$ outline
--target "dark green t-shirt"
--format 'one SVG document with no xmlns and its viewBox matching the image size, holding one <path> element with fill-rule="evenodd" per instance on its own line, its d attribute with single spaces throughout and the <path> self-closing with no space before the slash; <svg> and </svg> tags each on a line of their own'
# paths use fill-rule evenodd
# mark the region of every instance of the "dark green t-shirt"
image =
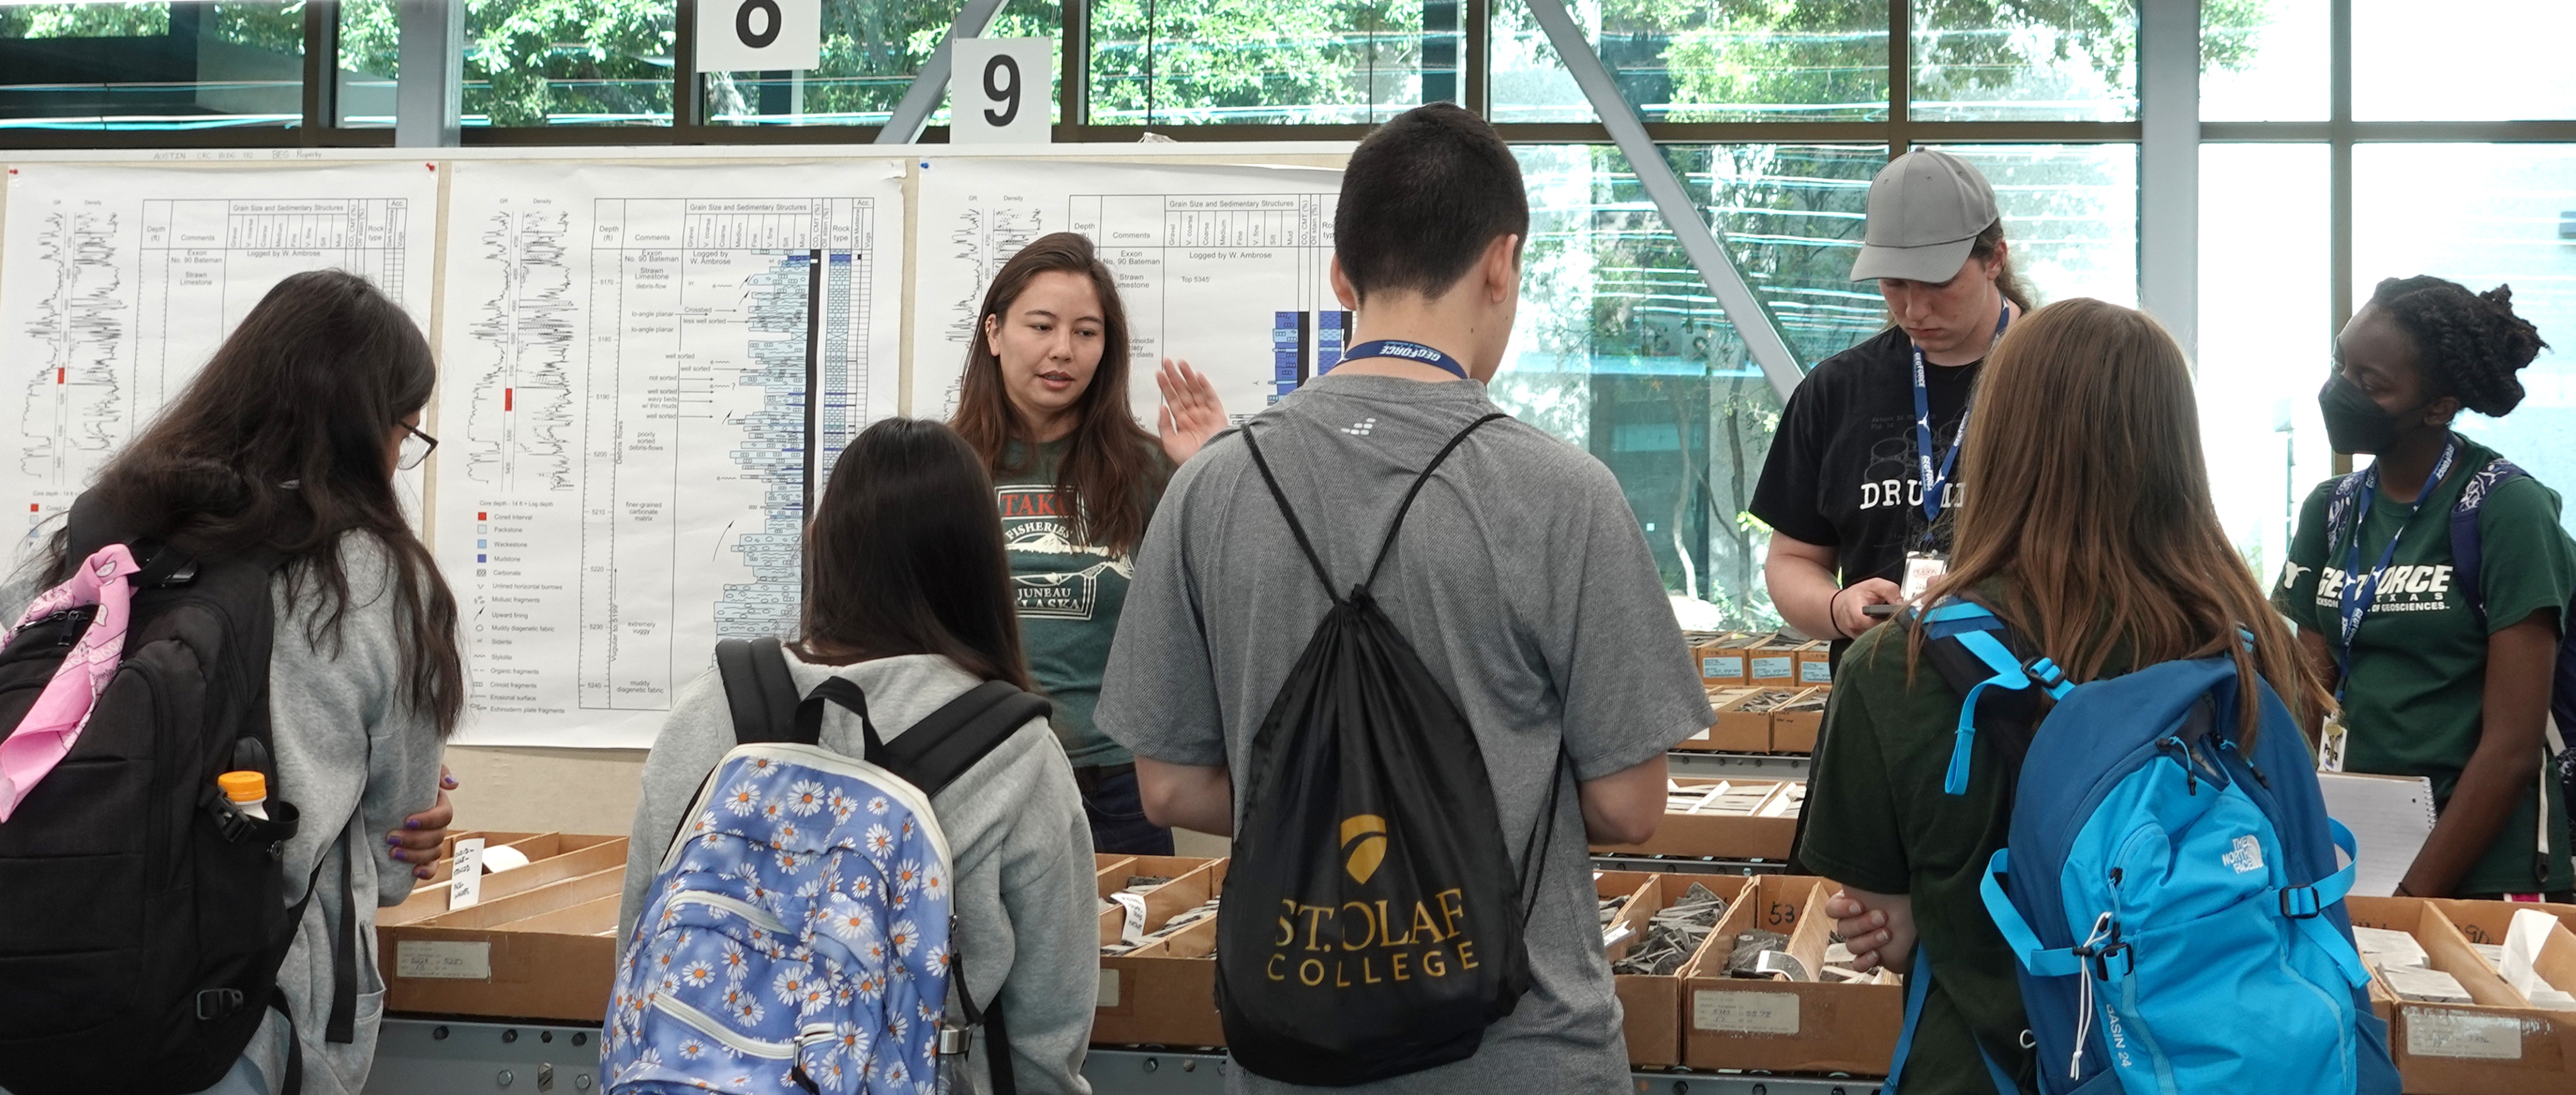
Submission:
<svg viewBox="0 0 2576 1095">
<path fill-rule="evenodd" d="M 1978 1052 L 1979 1043 L 2017 1077 L 2023 1091 L 2036 1091 L 2034 1055 L 2020 1045 L 2027 1024 L 2011 954 L 1985 908 L 1977 887 L 1989 859 L 2008 842 L 2011 802 L 2001 754 L 1984 734 L 1976 737 L 1966 794 L 1952 797 L 1942 791 L 1962 700 L 1927 661 L 1908 677 L 1906 629 L 1882 624 L 1856 641 L 1841 663 L 1806 805 L 1807 824 L 1801 856 L 1814 872 L 1859 890 L 1910 896 L 1919 934 L 1936 970 L 1904 1077 L 1907 1095 L 1992 1095 L 1992 1085 Z M 2127 669 L 2124 657 L 2104 675 Z"/>
<path fill-rule="evenodd" d="M 1020 468 L 995 475 L 997 506 L 1009 555 L 1012 589 L 1032 678 L 1055 702 L 1054 728 L 1071 762 L 1078 767 L 1131 763 L 1133 755 L 1096 729 L 1093 718 L 1102 676 L 1133 572 L 1132 556 L 1076 542 L 1060 514 L 1054 482 L 1066 441 L 1039 444 L 1035 460 L 1022 461 L 1016 443 L 1006 450 L 1004 468 Z M 1149 515 L 1171 471 L 1159 447 L 1153 448 L 1149 479 L 1134 486 L 1143 494 Z"/>
<path fill-rule="evenodd" d="M 2453 471 L 2427 495 L 2410 522 L 2408 507 L 2379 492 L 2359 532 L 2360 572 L 2375 565 L 2394 536 L 2400 540 L 2355 637 L 2344 698 L 2348 771 L 2430 778 L 2438 807 L 2447 809 L 2454 786 L 2480 738 L 2489 636 L 2544 609 L 2563 610 L 2576 590 L 2576 548 L 2559 526 L 2560 497 L 2538 481 L 2521 477 L 2494 490 L 2479 514 L 2483 621 L 2454 584 L 2448 516 L 2468 480 L 2498 454 L 2464 438 Z M 2353 564 L 2350 539 L 2330 540 L 2327 518 L 2336 482 L 2328 479 L 2307 498 L 2273 602 L 2298 627 L 2318 631 L 2340 655 L 2339 593 Z M 2540 779 L 2523 791 L 2494 843 L 2454 888 L 2460 894 L 2522 893 L 2566 888 L 2571 878 L 2566 804 L 2553 792 L 2546 807 L 2557 839 L 2547 882 L 2534 874 Z"/>
</svg>

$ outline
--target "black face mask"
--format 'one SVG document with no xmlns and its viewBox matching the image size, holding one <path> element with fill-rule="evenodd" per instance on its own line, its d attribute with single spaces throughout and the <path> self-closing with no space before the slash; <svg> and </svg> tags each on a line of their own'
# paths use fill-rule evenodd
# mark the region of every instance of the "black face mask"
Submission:
<svg viewBox="0 0 2576 1095">
<path fill-rule="evenodd" d="M 2330 378 L 2319 393 L 2319 403 L 2331 446 L 2339 454 L 2381 454 L 2394 445 L 2401 431 L 2403 421 L 2421 412 L 2422 406 L 2397 414 L 2386 412 L 2361 388 L 2338 373 Z"/>
</svg>

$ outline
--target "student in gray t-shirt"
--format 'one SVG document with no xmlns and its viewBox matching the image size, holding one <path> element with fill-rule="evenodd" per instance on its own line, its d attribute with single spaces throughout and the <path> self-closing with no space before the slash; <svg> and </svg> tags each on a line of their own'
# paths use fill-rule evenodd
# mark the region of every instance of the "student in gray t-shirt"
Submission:
<svg viewBox="0 0 2576 1095">
<path fill-rule="evenodd" d="M 1513 419 L 1478 429 L 1426 483 L 1373 590 L 1381 606 L 1458 703 L 1476 735 L 1515 859 L 1538 826 L 1550 826 L 1526 937 L 1534 982 L 1470 1059 L 1348 1092 L 1624 1092 L 1628 1085 L 1619 1011 L 1602 951 L 1585 843 L 1643 841 L 1662 817 L 1666 750 L 1713 720 L 1639 526 L 1611 474 L 1594 458 Z M 1482 383 L 1499 367 L 1516 307 L 1526 204 L 1513 157 L 1481 120 L 1449 104 L 1408 111 L 1361 144 L 1347 167 L 1336 223 L 1335 289 L 1357 313 L 1355 355 L 1249 423 L 1336 583 L 1362 581 L 1407 486 L 1447 440 L 1495 407 Z M 1144 806 L 1156 823 L 1230 834 L 1250 771 L 1251 740 L 1329 604 L 1238 437 L 1223 435 L 1174 477 L 1142 547 L 1097 706 L 1097 725 L 1136 754 Z M 1561 750 L 1570 756 L 1579 794 L 1562 794 L 1555 818 L 1539 818 Z M 1299 1090 L 1233 1069 L 1227 1083 L 1233 1092 Z"/>
</svg>

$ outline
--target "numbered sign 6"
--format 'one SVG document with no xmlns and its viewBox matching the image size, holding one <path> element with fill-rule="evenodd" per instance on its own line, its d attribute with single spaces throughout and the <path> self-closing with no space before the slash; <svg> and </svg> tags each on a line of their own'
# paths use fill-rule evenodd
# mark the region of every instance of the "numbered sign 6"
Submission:
<svg viewBox="0 0 2576 1095">
<path fill-rule="evenodd" d="M 1050 102 L 1051 40 L 1042 38 L 961 39 L 952 43 L 950 142 L 956 144 L 1042 144 L 1051 141 Z"/>
<path fill-rule="evenodd" d="M 813 69 L 820 65 L 821 0 L 701 0 L 696 6 L 696 58 L 699 71 L 763 70 L 768 71 Z"/>
</svg>

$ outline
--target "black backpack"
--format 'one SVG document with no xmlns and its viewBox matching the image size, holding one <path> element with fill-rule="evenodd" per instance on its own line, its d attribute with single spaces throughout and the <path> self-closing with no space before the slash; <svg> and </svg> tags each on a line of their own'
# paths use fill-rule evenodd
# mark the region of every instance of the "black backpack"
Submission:
<svg viewBox="0 0 2576 1095">
<path fill-rule="evenodd" d="M 1051 715 L 1052 702 L 1001 681 L 987 681 L 931 713 L 889 742 L 881 741 L 868 715 L 864 692 L 846 678 L 830 677 L 808 698 L 797 688 L 779 642 L 774 638 L 722 640 L 715 656 L 725 690 L 738 745 L 771 742 L 819 745 L 823 702 L 834 703 L 861 716 L 867 761 L 905 779 L 930 799 L 963 775 L 1031 721 Z M 968 1024 L 986 1031 L 992 1095 L 1012 1095 L 1016 1091 L 1003 1012 L 998 994 L 989 1008 L 977 1009 L 967 988 L 966 955 L 954 954 L 953 976 Z"/>
<path fill-rule="evenodd" d="M 76 561 L 109 544 L 125 543 L 139 561 L 123 658 L 72 749 L 0 827 L 0 1087 L 19 1095 L 97 1092 L 176 1095 L 209 1088 L 229 1071 L 270 1010 L 288 1010 L 274 983 L 318 876 L 291 907 L 279 861 L 299 822 L 271 759 L 268 702 L 275 555 L 198 557 L 121 535 L 100 505 L 84 497 L 69 517 L 68 556 Z M 24 627 L 0 652 L 0 729 L 13 733 L 95 612 L 80 608 Z M 333 945 L 338 990 L 328 1022 L 332 1041 L 354 1041 L 355 911 L 347 903 Z M 215 776 L 230 770 L 260 770 L 271 788 L 265 822 L 234 811 L 216 788 Z M 291 1048 L 282 1090 L 300 1090 L 301 1053 Z"/>
<path fill-rule="evenodd" d="M 1531 981 L 1522 933 L 1530 906 L 1529 872 L 1541 868 L 1563 771 L 1552 772 L 1549 801 L 1525 849 L 1523 875 L 1515 876 L 1481 747 L 1460 710 L 1369 592 L 1422 485 L 1457 447 L 1496 413 L 1457 433 L 1420 474 L 1400 505 L 1367 579 L 1340 597 L 1248 428 L 1245 443 L 1298 544 L 1334 602 L 1277 695 L 1253 741 L 1244 803 L 1217 931 L 1217 998 L 1232 1059 L 1259 1076 L 1302 1085 L 1348 1086 L 1417 1072 L 1473 1056 L 1487 1027 L 1510 1014 Z"/>
</svg>

